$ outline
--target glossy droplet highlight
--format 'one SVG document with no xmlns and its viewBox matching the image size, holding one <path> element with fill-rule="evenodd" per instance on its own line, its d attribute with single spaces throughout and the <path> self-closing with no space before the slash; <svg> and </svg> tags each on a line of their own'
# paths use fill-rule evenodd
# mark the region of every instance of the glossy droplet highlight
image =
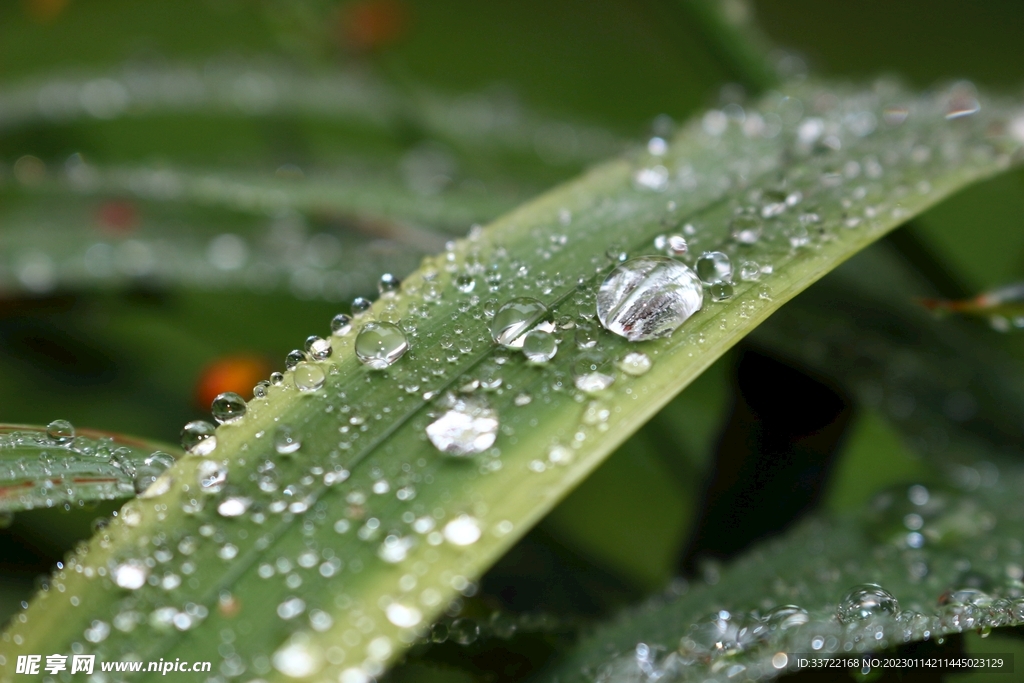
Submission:
<svg viewBox="0 0 1024 683">
<path fill-rule="evenodd" d="M 553 334 L 546 331 L 536 329 L 527 333 L 524 338 L 522 350 L 524 355 L 530 363 L 540 364 L 545 363 L 552 359 L 556 354 L 558 349 L 557 342 Z"/>
<path fill-rule="evenodd" d="M 408 606 L 398 603 L 392 603 L 386 608 L 385 613 L 389 621 L 396 626 L 403 628 L 410 628 L 419 624 L 422 619 L 422 613 L 417 608 Z"/>
<path fill-rule="evenodd" d="M 608 388 L 613 384 L 615 377 L 611 362 L 598 352 L 583 352 L 578 358 L 573 367 L 574 383 L 577 389 L 589 393 L 596 393 Z"/>
<path fill-rule="evenodd" d="M 343 314 L 338 314 L 331 320 L 331 326 L 332 334 L 336 336 L 345 336 L 351 329 L 351 320 L 350 316 Z"/>
<path fill-rule="evenodd" d="M 201 492 L 207 494 L 219 493 L 223 488 L 227 480 L 228 472 L 226 468 L 215 461 L 209 460 L 203 460 L 198 465 L 196 471 L 197 480 Z"/>
<path fill-rule="evenodd" d="M 211 405 L 211 412 L 215 420 L 221 424 L 232 422 L 242 419 L 246 412 L 246 403 L 238 394 L 231 392 L 225 392 L 216 396 Z"/>
<path fill-rule="evenodd" d="M 638 342 L 669 335 L 702 307 L 704 294 L 701 282 L 688 266 L 666 257 L 646 256 L 630 260 L 615 268 L 602 283 L 597 295 L 597 315 L 602 325 L 608 330 L 631 341 Z"/>
<path fill-rule="evenodd" d="M 181 434 L 181 447 L 189 453 L 202 456 L 209 454 L 216 448 L 217 442 L 214 425 L 208 422 L 197 420 L 186 423 Z"/>
<path fill-rule="evenodd" d="M 233 496 L 225 499 L 218 504 L 217 509 L 218 514 L 224 517 L 238 517 L 245 513 L 248 509 L 252 502 L 249 498 Z"/>
<path fill-rule="evenodd" d="M 493 340 L 503 346 L 514 348 L 521 348 L 524 344 L 526 333 L 548 313 L 545 305 L 537 299 L 526 297 L 517 297 L 507 302 L 497 310 L 491 323 L 491 332 Z"/>
<path fill-rule="evenodd" d="M 463 457 L 483 452 L 494 444 L 499 426 L 498 415 L 481 396 L 457 396 L 449 395 L 444 405 L 448 410 L 427 426 L 426 433 L 431 442 L 439 451 L 452 456 Z"/>
<path fill-rule="evenodd" d="M 878 584 L 866 583 L 854 587 L 843 597 L 837 608 L 836 617 L 842 623 L 849 623 L 854 621 L 863 620 L 878 614 L 899 614 L 899 604 L 893 595 Z"/>
<path fill-rule="evenodd" d="M 621 359 L 618 364 L 620 370 L 629 375 L 634 376 L 641 376 L 650 370 L 652 364 L 650 358 L 645 354 L 641 352 L 630 352 Z"/>
<path fill-rule="evenodd" d="M 409 348 L 407 338 L 401 328 L 393 323 L 381 322 L 372 322 L 366 324 L 359 333 L 355 341 L 355 353 L 359 361 L 375 370 L 381 370 L 385 369 L 397 361 Z"/>
</svg>

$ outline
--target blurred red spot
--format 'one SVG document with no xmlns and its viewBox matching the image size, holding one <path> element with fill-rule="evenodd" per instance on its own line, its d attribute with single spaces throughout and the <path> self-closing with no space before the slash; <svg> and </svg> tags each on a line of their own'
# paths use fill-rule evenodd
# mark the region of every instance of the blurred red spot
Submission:
<svg viewBox="0 0 1024 683">
<path fill-rule="evenodd" d="M 68 4 L 68 0 L 25 0 L 23 4 L 29 17 L 38 22 L 43 23 L 49 22 L 54 20 L 62 14 Z"/>
<path fill-rule="evenodd" d="M 358 0 L 342 7 L 339 19 L 339 37 L 343 47 L 356 52 L 369 52 L 390 46 L 402 38 L 407 30 L 409 15 L 408 6 L 399 0 Z"/>
<path fill-rule="evenodd" d="M 96 211 L 96 221 L 102 231 L 108 234 L 117 235 L 129 234 L 134 231 L 138 224 L 138 213 L 136 207 L 130 202 L 113 200 L 102 203 Z"/>
<path fill-rule="evenodd" d="M 252 390 L 256 383 L 268 377 L 270 370 L 270 365 L 263 357 L 251 355 L 239 355 L 219 358 L 204 368 L 196 384 L 195 399 L 198 407 L 203 410 L 208 410 L 214 398 L 219 394 L 225 392 L 235 392 L 248 401 L 252 396 Z"/>
</svg>

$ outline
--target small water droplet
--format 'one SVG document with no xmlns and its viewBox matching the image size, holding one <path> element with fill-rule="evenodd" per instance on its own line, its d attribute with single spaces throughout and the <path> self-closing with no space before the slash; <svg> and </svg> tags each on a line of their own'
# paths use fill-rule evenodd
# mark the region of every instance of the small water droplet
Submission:
<svg viewBox="0 0 1024 683">
<path fill-rule="evenodd" d="M 333 349 L 330 341 L 316 336 L 312 336 L 307 340 L 306 349 L 310 357 L 315 360 L 324 360 L 332 355 Z"/>
<path fill-rule="evenodd" d="M 744 245 L 751 245 L 757 243 L 761 236 L 763 229 L 763 224 L 760 218 L 752 215 L 741 215 L 734 218 L 730 224 L 731 237 L 737 242 Z M 784 208 L 786 204 L 780 204 Z"/>
<path fill-rule="evenodd" d="M 295 453 L 301 446 L 301 440 L 294 432 L 291 427 L 284 425 L 280 425 L 275 429 L 274 438 L 274 447 L 276 452 L 281 455 L 289 455 Z"/>
<path fill-rule="evenodd" d="M 248 509 L 252 502 L 249 498 L 233 496 L 225 499 L 218 504 L 217 513 L 224 517 L 237 517 L 243 515 Z"/>
<path fill-rule="evenodd" d="M 320 671 L 323 665 L 323 655 L 319 647 L 313 644 L 305 634 L 298 634 L 289 642 L 276 651 L 272 658 L 273 666 L 281 673 L 292 678 L 306 678 Z"/>
<path fill-rule="evenodd" d="M 716 252 L 705 252 L 698 258 L 695 265 L 697 275 L 701 281 L 708 285 L 724 281 L 731 281 L 732 277 L 732 266 L 729 258 L 725 253 L 714 251 Z"/>
<path fill-rule="evenodd" d="M 611 386 L 615 378 L 611 362 L 600 353 L 591 351 L 580 354 L 573 367 L 574 383 L 577 389 L 589 393 L 599 392 Z"/>
<path fill-rule="evenodd" d="M 495 314 L 491 324 L 491 332 L 493 340 L 503 346 L 514 348 L 522 348 L 526 333 L 547 314 L 547 307 L 539 300 L 527 297 L 519 297 L 510 300 L 499 308 Z"/>
<path fill-rule="evenodd" d="M 783 605 L 771 609 L 764 615 L 763 620 L 771 630 L 784 630 L 808 623 L 809 619 L 809 615 L 807 610 L 801 607 L 794 605 Z"/>
<path fill-rule="evenodd" d="M 463 293 L 470 293 L 475 289 L 476 281 L 472 275 L 466 274 L 462 274 L 457 277 L 456 284 L 459 291 Z"/>
<path fill-rule="evenodd" d="M 389 621 L 396 626 L 403 628 L 411 628 L 419 624 L 422 619 L 422 614 L 419 609 L 398 603 L 392 603 L 386 607 L 385 613 Z"/>
<path fill-rule="evenodd" d="M 351 304 L 351 312 L 353 316 L 357 317 L 367 312 L 371 308 L 372 304 L 370 300 L 363 297 L 356 297 Z"/>
<path fill-rule="evenodd" d="M 718 302 L 726 300 L 732 297 L 734 293 L 734 289 L 732 284 L 728 282 L 716 282 L 710 286 L 711 297 L 713 301 Z"/>
<path fill-rule="evenodd" d="M 51 422 L 47 425 L 46 430 L 47 437 L 51 440 L 59 444 L 67 443 L 75 438 L 75 430 L 72 424 L 66 420 L 58 419 Z"/>
<path fill-rule="evenodd" d="M 120 587 L 129 590 L 136 590 L 145 585 L 149 573 L 149 569 L 144 563 L 137 560 L 130 560 L 126 562 L 118 565 L 112 570 L 112 576 L 116 584 Z"/>
<path fill-rule="evenodd" d="M 304 351 L 296 349 L 291 351 L 286 355 L 284 363 L 286 370 L 292 370 L 301 362 L 305 361 L 307 357 Z"/>
<path fill-rule="evenodd" d="M 449 394 L 443 404 L 447 411 L 427 426 L 426 433 L 433 445 L 440 451 L 449 455 L 461 457 L 483 452 L 494 444 L 499 426 L 498 415 L 481 396 L 457 396 Z"/>
<path fill-rule="evenodd" d="M 641 352 L 630 352 L 623 357 L 619 362 L 619 369 L 631 376 L 641 376 L 650 370 L 652 364 L 650 358 L 645 354 Z"/>
<path fill-rule="evenodd" d="M 324 371 L 319 365 L 312 363 L 305 362 L 299 364 L 294 370 L 293 376 L 296 387 L 301 391 L 306 392 L 310 392 L 318 390 L 324 385 L 326 377 Z"/>
<path fill-rule="evenodd" d="M 842 624 L 865 619 L 877 614 L 890 614 L 895 615 L 899 613 L 899 604 L 894 596 L 878 584 L 866 583 L 854 587 L 843 597 L 837 608 L 836 617 Z"/>
<path fill-rule="evenodd" d="M 355 353 L 360 362 L 375 370 L 383 370 L 399 360 L 409 347 L 406 335 L 398 325 L 386 322 L 371 322 L 363 326 L 355 341 Z"/>
<path fill-rule="evenodd" d="M 245 401 L 238 394 L 231 392 L 227 392 L 217 395 L 214 399 L 211 406 L 211 412 L 215 420 L 221 424 L 237 421 L 243 418 L 247 409 Z"/>
<path fill-rule="evenodd" d="M 345 314 L 341 313 L 333 317 L 331 325 L 332 334 L 336 336 L 345 336 L 351 329 L 351 317 Z"/>
<path fill-rule="evenodd" d="M 458 546 L 466 546 L 471 545 L 481 538 L 482 533 L 479 524 L 475 518 L 464 514 L 448 522 L 445 526 L 443 532 L 444 537 L 448 542 Z"/>
<path fill-rule="evenodd" d="M 205 421 L 196 420 L 185 424 L 181 434 L 181 447 L 190 454 L 202 456 L 207 455 L 216 448 L 217 442 L 214 425 Z"/>
<path fill-rule="evenodd" d="M 215 461 L 209 460 L 202 460 L 196 468 L 196 478 L 202 493 L 209 494 L 220 492 L 223 488 L 227 480 L 228 473 L 227 469 Z"/>
<path fill-rule="evenodd" d="M 535 329 L 526 334 L 523 344 L 522 350 L 524 355 L 531 363 L 538 364 L 542 364 L 548 362 L 556 355 L 558 349 L 556 337 L 545 330 Z"/>
<path fill-rule="evenodd" d="M 703 301 L 703 287 L 690 267 L 666 257 L 646 256 L 628 261 L 614 269 L 603 282 L 597 294 L 597 317 L 606 329 L 631 341 L 645 341 L 670 334 L 701 308 Z"/>
<path fill-rule="evenodd" d="M 392 296 L 397 293 L 401 286 L 401 282 L 398 277 L 389 273 L 384 273 L 378 281 L 378 291 L 381 296 Z"/>
</svg>

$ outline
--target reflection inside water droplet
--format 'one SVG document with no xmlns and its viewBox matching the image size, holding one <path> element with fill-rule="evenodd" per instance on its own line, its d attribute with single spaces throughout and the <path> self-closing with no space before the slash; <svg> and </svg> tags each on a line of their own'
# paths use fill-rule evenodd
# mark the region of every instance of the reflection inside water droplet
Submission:
<svg viewBox="0 0 1024 683">
<path fill-rule="evenodd" d="M 614 269 L 603 282 L 597 294 L 597 316 L 606 329 L 631 341 L 645 341 L 670 334 L 701 308 L 703 301 L 703 287 L 693 271 L 685 265 L 666 257 L 646 256 L 628 261 Z"/>
<path fill-rule="evenodd" d="M 491 323 L 491 331 L 493 340 L 504 347 L 521 348 L 524 343 L 526 333 L 547 314 L 547 307 L 539 300 L 527 297 L 518 297 L 507 302 L 497 310 Z"/>
<path fill-rule="evenodd" d="M 360 362 L 375 370 L 384 370 L 402 357 L 409 347 L 405 334 L 399 326 L 388 322 L 371 322 L 363 326 L 355 341 L 355 353 Z"/>
</svg>

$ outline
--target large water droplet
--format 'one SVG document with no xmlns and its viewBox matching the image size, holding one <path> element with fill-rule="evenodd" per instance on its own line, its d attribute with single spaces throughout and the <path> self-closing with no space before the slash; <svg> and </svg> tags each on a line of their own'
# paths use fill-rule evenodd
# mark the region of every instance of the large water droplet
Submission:
<svg viewBox="0 0 1024 683">
<path fill-rule="evenodd" d="M 205 421 L 196 420 L 185 424 L 181 434 L 181 444 L 184 450 L 193 455 L 208 455 L 216 448 L 217 442 L 214 425 Z"/>
<path fill-rule="evenodd" d="M 322 368 L 318 364 L 304 362 L 299 364 L 295 369 L 293 377 L 296 386 L 300 391 L 307 392 L 315 391 L 321 388 L 324 384 L 326 377 Z"/>
<path fill-rule="evenodd" d="M 877 614 L 899 614 L 899 605 L 895 597 L 889 592 L 877 584 L 866 583 L 854 587 L 844 596 L 837 608 L 836 617 L 842 624 L 865 619 Z"/>
<path fill-rule="evenodd" d="M 541 329 L 536 329 L 527 333 L 524 338 L 522 350 L 525 357 L 532 363 L 540 364 L 545 363 L 550 360 L 556 355 L 558 348 L 556 338 L 550 333 Z"/>
<path fill-rule="evenodd" d="M 547 307 L 539 300 L 527 297 L 518 297 L 512 299 L 500 307 L 495 314 L 491 324 L 491 333 L 494 341 L 506 347 L 521 348 L 524 343 L 526 333 L 540 320 L 547 314 Z"/>
<path fill-rule="evenodd" d="M 703 283 L 711 285 L 715 283 L 731 281 L 732 277 L 732 265 L 728 256 L 724 253 L 715 251 L 716 252 L 705 252 L 699 257 L 695 265 L 697 275 Z"/>
<path fill-rule="evenodd" d="M 231 392 L 225 392 L 216 396 L 211 405 L 211 412 L 214 418 L 217 422 L 222 424 L 236 421 L 241 419 L 246 414 L 246 403 L 238 394 Z"/>
<path fill-rule="evenodd" d="M 75 438 L 75 429 L 70 421 L 58 419 L 51 422 L 47 425 L 46 432 L 48 438 L 53 441 L 59 444 L 67 443 Z"/>
<path fill-rule="evenodd" d="M 408 350 L 409 346 L 405 334 L 399 326 L 389 322 L 373 322 L 365 324 L 359 333 L 355 341 L 355 354 L 360 361 L 371 368 L 377 370 L 385 369 L 394 363 Z"/>
<path fill-rule="evenodd" d="M 597 316 L 606 329 L 631 341 L 645 341 L 670 334 L 702 307 L 704 294 L 701 283 L 690 267 L 666 257 L 646 256 L 628 261 L 614 269 L 603 282 L 597 294 Z"/>
<path fill-rule="evenodd" d="M 426 431 L 428 437 L 435 447 L 442 452 L 455 456 L 466 456 L 480 453 L 491 447 L 495 442 L 499 424 L 497 413 L 488 405 L 482 396 L 461 396 L 449 395 L 445 402 L 446 412 L 427 426 Z"/>
</svg>

